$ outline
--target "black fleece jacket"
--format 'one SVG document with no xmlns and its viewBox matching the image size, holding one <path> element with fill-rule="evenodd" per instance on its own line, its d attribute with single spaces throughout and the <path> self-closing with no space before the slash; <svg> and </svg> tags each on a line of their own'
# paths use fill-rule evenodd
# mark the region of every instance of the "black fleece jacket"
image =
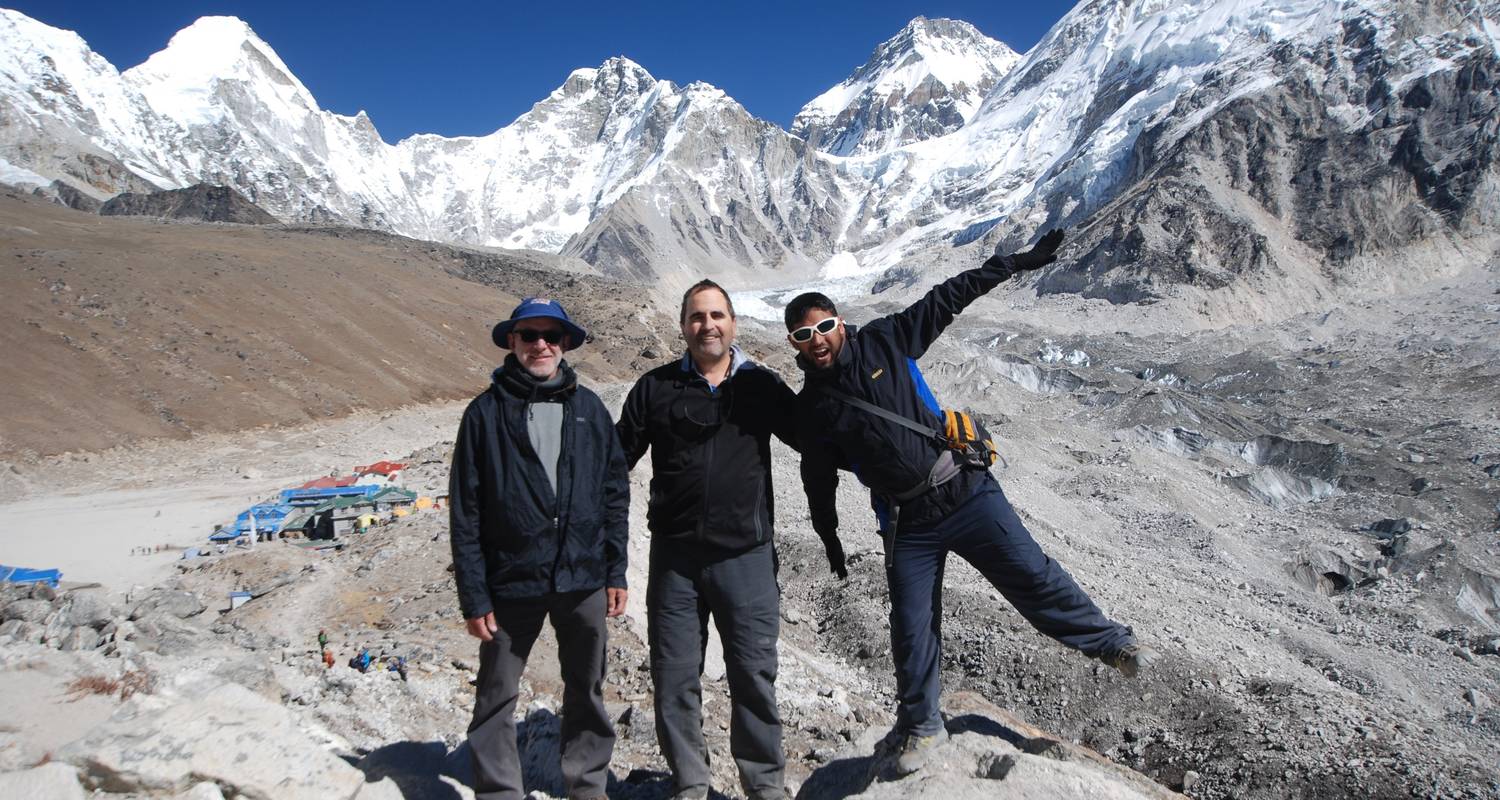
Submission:
<svg viewBox="0 0 1500 800">
<path fill-rule="evenodd" d="M 693 370 L 685 357 L 653 369 L 641 377 L 627 396 L 617 428 L 628 463 L 633 467 L 650 447 L 653 467 L 647 520 L 654 542 L 690 543 L 723 552 L 742 551 L 773 538 L 774 508 L 769 439 L 773 434 L 794 446 L 796 430 L 791 418 L 796 396 L 776 374 L 738 355 L 731 374 L 714 390 Z"/>
<path fill-rule="evenodd" d="M 548 593 L 626 587 L 629 492 L 627 468 L 610 415 L 596 394 L 578 385 L 574 371 L 564 362 L 559 366 L 565 379 L 556 387 L 542 388 L 511 355 L 493 375 L 493 385 L 468 405 L 458 431 L 450 479 L 450 535 L 460 607 L 467 620 L 492 611 L 493 598 L 510 599 L 541 596 Z M 527 405 L 542 400 L 562 400 L 561 450 L 555 491 L 530 441 L 527 426 Z"/>
<path fill-rule="evenodd" d="M 815 530 L 826 542 L 837 535 L 838 519 L 834 501 L 839 468 L 851 470 L 873 493 L 878 514 L 886 504 L 883 498 L 898 494 L 924 480 L 940 451 L 940 444 L 907 428 L 850 405 L 826 393 L 833 388 L 936 429 L 943 427 L 938 405 L 915 363 L 962 309 L 1015 273 L 1007 257 L 998 257 L 944 281 L 907 309 L 860 326 L 845 325 L 845 341 L 833 364 L 825 369 L 811 368 L 800 354 L 797 360 L 806 378 L 798 399 L 798 434 L 802 452 L 801 473 Z M 986 471 L 964 471 L 947 483 L 901 506 L 901 525 L 924 525 L 940 521 L 971 496 L 980 482 L 994 480 Z"/>
</svg>

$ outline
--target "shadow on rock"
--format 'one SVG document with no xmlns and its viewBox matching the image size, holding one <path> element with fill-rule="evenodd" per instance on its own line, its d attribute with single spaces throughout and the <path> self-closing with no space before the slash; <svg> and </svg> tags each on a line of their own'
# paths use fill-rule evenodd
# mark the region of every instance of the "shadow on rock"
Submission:
<svg viewBox="0 0 1500 800">
<path fill-rule="evenodd" d="M 450 753 L 444 743 L 437 741 L 423 742 L 403 741 L 386 745 L 372 751 L 353 764 L 365 774 L 366 782 L 374 783 L 388 777 L 395 783 L 406 800 L 460 800 L 463 796 L 454 784 L 470 785 L 472 775 L 467 742 Z"/>
<path fill-rule="evenodd" d="M 796 796 L 800 800 L 822 800 L 826 798 L 837 800 L 863 793 L 874 783 L 892 776 L 881 777 L 888 760 L 880 755 L 880 747 L 877 743 L 870 754 L 835 759 L 815 770 L 802 785 Z M 967 733 L 1000 739 L 1019 749 L 1025 749 L 1033 743 L 1033 738 L 990 717 L 979 714 L 966 713 L 952 717 L 944 723 L 950 737 Z"/>
<path fill-rule="evenodd" d="M 474 782 L 472 750 L 467 740 L 450 752 L 441 741 L 420 742 L 404 741 L 382 746 L 357 760 L 349 759 L 371 783 L 390 777 L 406 800 L 460 800 L 471 795 L 457 787 L 472 787 Z M 539 791 L 553 797 L 566 797 L 560 764 L 560 718 L 548 708 L 533 708 L 517 726 L 517 740 L 524 790 L 528 793 Z M 609 795 L 641 800 L 670 796 L 671 780 L 665 773 L 653 773 L 637 770 L 623 781 L 609 774 Z"/>
</svg>

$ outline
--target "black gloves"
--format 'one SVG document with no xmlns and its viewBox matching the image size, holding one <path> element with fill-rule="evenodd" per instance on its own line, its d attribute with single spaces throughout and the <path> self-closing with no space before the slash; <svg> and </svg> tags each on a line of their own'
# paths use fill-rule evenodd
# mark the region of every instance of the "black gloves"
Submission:
<svg viewBox="0 0 1500 800">
<path fill-rule="evenodd" d="M 1065 237 L 1062 229 L 1054 229 L 1043 235 L 1031 249 L 1008 256 L 996 253 L 984 262 L 985 267 L 1005 269 L 1010 274 L 1038 269 L 1051 263 L 1056 260 L 1056 252 Z"/>
<path fill-rule="evenodd" d="M 823 541 L 831 572 L 835 574 L 839 579 L 847 579 L 848 573 L 845 560 L 845 555 L 841 543 L 836 534 L 820 535 Z"/>
</svg>

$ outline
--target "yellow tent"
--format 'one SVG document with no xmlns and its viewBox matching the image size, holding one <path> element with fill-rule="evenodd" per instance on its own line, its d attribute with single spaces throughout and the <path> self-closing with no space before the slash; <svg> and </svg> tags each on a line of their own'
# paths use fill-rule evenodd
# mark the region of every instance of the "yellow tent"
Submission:
<svg viewBox="0 0 1500 800">
<path fill-rule="evenodd" d="M 415 507 L 419 509 L 426 509 L 430 508 L 435 504 L 432 498 L 428 496 L 419 496 L 415 502 Z"/>
</svg>

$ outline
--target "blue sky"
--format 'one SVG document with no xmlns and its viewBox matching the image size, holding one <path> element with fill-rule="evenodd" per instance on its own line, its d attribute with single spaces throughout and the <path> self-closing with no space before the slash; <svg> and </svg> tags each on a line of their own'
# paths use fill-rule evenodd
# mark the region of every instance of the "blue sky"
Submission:
<svg viewBox="0 0 1500 800">
<path fill-rule="evenodd" d="M 657 77 L 683 84 L 699 79 L 722 89 L 756 115 L 786 127 L 801 105 L 845 78 L 867 59 L 872 49 L 917 16 L 958 18 L 1023 53 L 1075 4 L 1066 0 L 1039 0 L 1017 4 L 975 0 L 940 2 L 779 0 L 630 3 L 618 1 L 397 3 L 382 1 L 134 2 L 65 0 L 0 2 L 50 25 L 76 31 L 121 71 L 142 61 L 200 15 L 224 14 L 242 17 L 280 55 L 324 107 L 348 115 L 366 109 L 387 142 L 425 131 L 450 136 L 487 134 L 507 124 L 562 83 L 572 69 L 595 66 L 611 56 L 626 55 Z"/>
</svg>

